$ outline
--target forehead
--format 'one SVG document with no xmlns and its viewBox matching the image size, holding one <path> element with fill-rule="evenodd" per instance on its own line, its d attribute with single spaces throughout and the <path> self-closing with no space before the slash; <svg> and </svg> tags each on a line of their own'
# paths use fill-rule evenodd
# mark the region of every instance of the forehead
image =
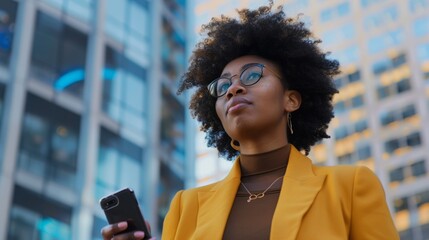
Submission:
<svg viewBox="0 0 429 240">
<path fill-rule="evenodd" d="M 228 73 L 233 74 L 237 74 L 244 65 L 251 63 L 260 63 L 266 65 L 267 67 L 271 67 L 271 69 L 276 70 L 278 70 L 277 69 L 276 65 L 272 62 L 264 58 L 254 55 L 247 55 L 240 57 L 233 60 L 228 63 L 224 68 L 222 72 L 222 74 Z"/>
</svg>

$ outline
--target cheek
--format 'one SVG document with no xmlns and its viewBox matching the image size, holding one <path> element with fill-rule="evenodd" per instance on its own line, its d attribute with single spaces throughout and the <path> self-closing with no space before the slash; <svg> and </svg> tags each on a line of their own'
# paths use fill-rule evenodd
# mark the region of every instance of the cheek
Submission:
<svg viewBox="0 0 429 240">
<path fill-rule="evenodd" d="M 223 124 L 223 115 L 225 114 L 222 114 L 223 112 L 220 101 L 216 101 L 215 107 L 216 113 L 218 117 L 221 121 Z"/>
</svg>

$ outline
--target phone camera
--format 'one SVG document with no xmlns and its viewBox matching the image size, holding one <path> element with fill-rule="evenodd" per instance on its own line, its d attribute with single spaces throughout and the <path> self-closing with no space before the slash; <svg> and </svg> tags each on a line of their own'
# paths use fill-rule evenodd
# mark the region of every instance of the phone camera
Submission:
<svg viewBox="0 0 429 240">
<path fill-rule="evenodd" d="M 118 199 L 115 198 L 115 197 L 111 197 L 107 199 L 106 199 L 102 205 L 103 207 L 103 209 L 109 209 L 118 205 Z"/>
</svg>

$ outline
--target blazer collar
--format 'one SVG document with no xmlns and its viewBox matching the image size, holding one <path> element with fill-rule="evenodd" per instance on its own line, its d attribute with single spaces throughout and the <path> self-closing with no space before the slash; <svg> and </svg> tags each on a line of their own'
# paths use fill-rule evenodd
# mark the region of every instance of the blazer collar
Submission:
<svg viewBox="0 0 429 240">
<path fill-rule="evenodd" d="M 296 239 L 297 234 L 301 224 L 302 218 L 309 208 L 317 194 L 320 190 L 326 176 L 317 176 L 313 173 L 311 160 L 304 156 L 292 145 L 289 160 L 285 176 L 283 180 L 282 187 L 278 202 L 275 210 L 271 227 L 271 234 L 270 239 L 275 240 L 279 239 L 286 240 Z M 231 171 L 225 179 L 219 182 L 212 188 L 208 191 L 202 191 L 198 192 L 199 211 L 195 235 L 195 239 L 222 239 L 223 234 L 228 217 L 234 201 L 236 193 L 240 183 L 241 172 L 238 159 L 236 159 Z"/>
</svg>

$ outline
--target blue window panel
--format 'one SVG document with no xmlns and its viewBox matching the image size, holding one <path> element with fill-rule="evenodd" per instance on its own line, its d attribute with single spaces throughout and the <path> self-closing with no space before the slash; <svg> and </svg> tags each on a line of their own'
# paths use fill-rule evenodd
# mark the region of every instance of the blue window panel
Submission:
<svg viewBox="0 0 429 240">
<path fill-rule="evenodd" d="M 414 22 L 413 26 L 415 35 L 419 37 L 421 37 L 429 34 L 429 17 L 425 17 L 425 18 L 418 19 Z"/>
</svg>

